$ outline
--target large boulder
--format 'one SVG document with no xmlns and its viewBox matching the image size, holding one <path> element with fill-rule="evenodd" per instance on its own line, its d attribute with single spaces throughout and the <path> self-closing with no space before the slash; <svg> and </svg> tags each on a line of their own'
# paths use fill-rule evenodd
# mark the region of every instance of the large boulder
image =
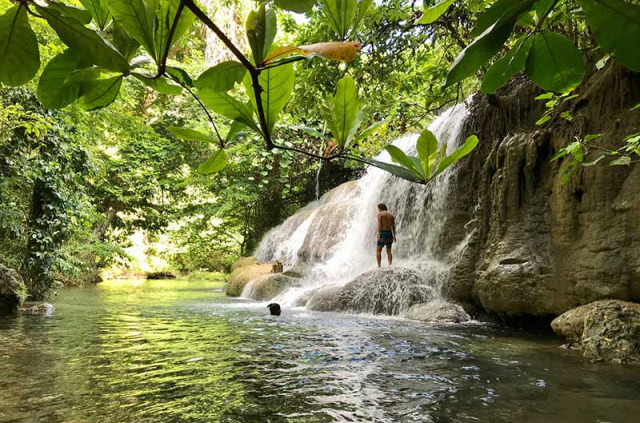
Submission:
<svg viewBox="0 0 640 423">
<path fill-rule="evenodd" d="M 408 319 L 426 322 L 443 323 L 459 323 L 469 321 L 470 317 L 460 305 L 438 299 L 424 304 L 417 304 L 411 307 L 404 316 Z"/>
<path fill-rule="evenodd" d="M 17 312 L 23 303 L 27 296 L 26 287 L 22 278 L 15 270 L 0 264 L 0 314 L 9 314 Z"/>
<path fill-rule="evenodd" d="M 255 264 L 253 265 L 249 265 L 238 267 L 231 273 L 227 281 L 226 288 L 226 294 L 229 296 L 239 296 L 241 295 L 246 284 L 253 280 L 261 276 L 267 275 L 271 273 L 272 265 L 270 264 Z"/>
<path fill-rule="evenodd" d="M 394 267 L 386 267 L 364 273 L 342 287 L 329 287 L 318 290 L 310 299 L 307 308 L 318 311 L 342 311 L 377 314 L 398 315 L 406 311 L 413 305 L 430 301 L 434 296 L 433 288 L 425 284 L 421 276 L 416 272 L 409 269 Z"/>
<path fill-rule="evenodd" d="M 259 278 L 254 281 L 249 296 L 254 299 L 263 301 L 270 300 L 291 287 L 295 287 L 300 286 L 301 279 L 300 278 L 288 276 L 282 273 L 278 273 L 264 278 Z"/>
<path fill-rule="evenodd" d="M 617 300 L 601 300 L 573 309 L 556 318 L 551 324 L 555 332 L 578 344 L 586 358 L 593 362 L 602 361 L 619 364 L 640 365 L 640 304 Z"/>
<path fill-rule="evenodd" d="M 236 270 L 242 267 L 258 265 L 262 264 L 259 260 L 252 256 L 248 256 L 250 257 L 242 257 L 238 259 L 232 264 L 230 269 L 232 273 Z"/>
<path fill-rule="evenodd" d="M 24 314 L 43 315 L 50 316 L 48 315 L 53 315 L 55 311 L 55 307 L 51 304 L 47 303 L 32 303 L 30 304 L 26 304 L 20 308 L 20 312 Z"/>
</svg>

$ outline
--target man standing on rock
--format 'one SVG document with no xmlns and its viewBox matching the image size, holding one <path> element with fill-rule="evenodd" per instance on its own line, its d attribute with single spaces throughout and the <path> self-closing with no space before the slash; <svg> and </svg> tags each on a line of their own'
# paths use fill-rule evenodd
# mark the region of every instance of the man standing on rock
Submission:
<svg viewBox="0 0 640 423">
<path fill-rule="evenodd" d="M 387 258 L 390 266 L 392 263 L 392 243 L 396 241 L 395 216 L 388 211 L 386 205 L 381 202 L 378 206 L 378 213 L 377 217 L 378 223 L 378 232 L 376 256 L 378 267 L 381 267 L 381 256 L 382 248 L 386 246 Z"/>
</svg>

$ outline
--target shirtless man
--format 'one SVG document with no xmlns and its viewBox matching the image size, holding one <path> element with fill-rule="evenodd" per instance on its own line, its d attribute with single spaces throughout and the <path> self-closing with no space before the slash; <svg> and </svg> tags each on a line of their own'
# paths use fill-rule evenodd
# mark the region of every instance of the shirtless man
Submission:
<svg viewBox="0 0 640 423">
<path fill-rule="evenodd" d="M 377 217 L 378 223 L 378 232 L 376 256 L 378 267 L 381 267 L 381 255 L 382 248 L 386 246 L 386 249 L 389 265 L 392 265 L 392 243 L 396 241 L 396 236 L 395 219 L 394 215 L 389 212 L 385 204 L 378 204 L 378 213 Z"/>
</svg>

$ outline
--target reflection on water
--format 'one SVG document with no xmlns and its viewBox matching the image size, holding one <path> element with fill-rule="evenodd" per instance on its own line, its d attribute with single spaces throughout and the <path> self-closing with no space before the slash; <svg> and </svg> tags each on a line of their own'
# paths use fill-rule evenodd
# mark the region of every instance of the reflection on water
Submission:
<svg viewBox="0 0 640 423">
<path fill-rule="evenodd" d="M 117 281 L 83 289 L 66 289 L 57 297 L 55 316 L 0 317 L 0 422 L 337 422 L 564 422 L 636 422 L 640 399 L 640 369 L 584 364 L 579 357 L 557 348 L 557 341 L 474 324 L 463 326 L 433 326 L 394 319 L 384 319 L 286 309 L 280 318 L 270 317 L 264 305 L 225 297 L 212 282 L 150 281 Z"/>
</svg>

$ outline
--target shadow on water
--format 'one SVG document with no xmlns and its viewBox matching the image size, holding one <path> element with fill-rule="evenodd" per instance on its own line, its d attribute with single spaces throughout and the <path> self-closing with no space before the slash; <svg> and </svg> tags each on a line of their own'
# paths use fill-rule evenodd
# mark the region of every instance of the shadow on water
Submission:
<svg viewBox="0 0 640 423">
<path fill-rule="evenodd" d="M 365 422 L 636 422 L 640 392 L 640 369 L 583 363 L 578 355 L 559 349 L 557 339 L 478 324 L 437 326 L 392 319 L 285 309 L 281 318 L 270 317 L 263 303 L 228 299 L 213 282 L 155 281 L 115 281 L 83 289 L 65 289 L 57 296 L 55 316 L 27 316 L 0 318 L 0 422 Z"/>
</svg>

